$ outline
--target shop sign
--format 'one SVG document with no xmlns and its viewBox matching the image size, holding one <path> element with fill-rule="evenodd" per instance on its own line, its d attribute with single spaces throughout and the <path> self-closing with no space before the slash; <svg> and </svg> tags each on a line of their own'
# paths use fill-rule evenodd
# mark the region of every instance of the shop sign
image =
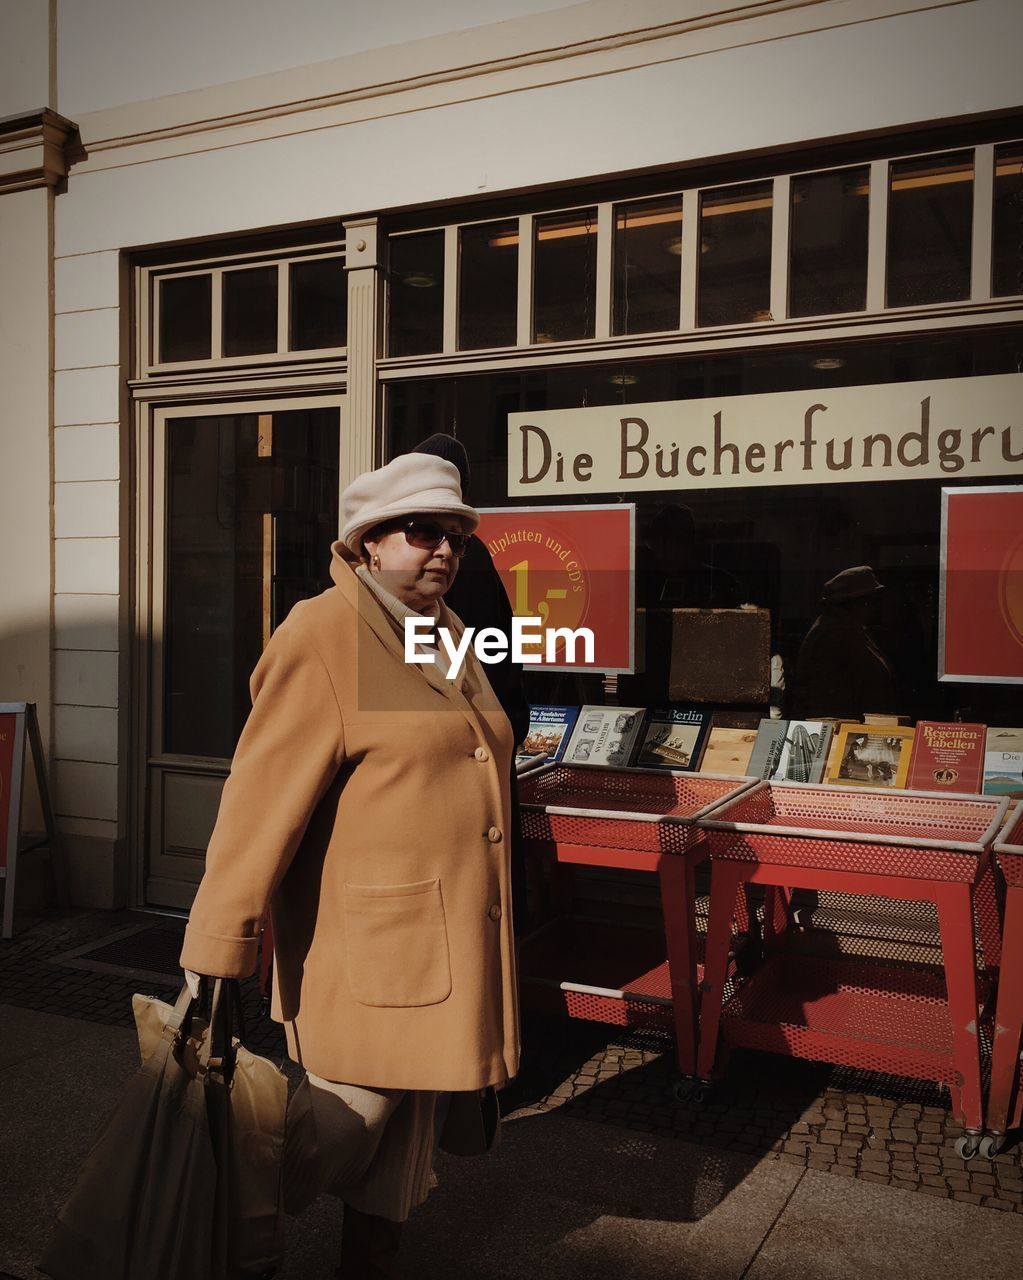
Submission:
<svg viewBox="0 0 1023 1280">
<path fill-rule="evenodd" d="M 487 546 L 504 583 L 516 618 L 540 619 L 540 636 L 535 645 L 535 660 L 547 670 L 568 671 L 632 672 L 634 668 L 634 543 L 635 509 L 634 504 L 555 506 L 482 509 L 477 534 Z M 578 645 L 568 653 L 572 634 L 588 629 L 593 635 L 592 661 L 588 661 Z M 548 638 L 555 637 L 548 653 Z"/>
<path fill-rule="evenodd" d="M 547 495 L 752 487 L 1023 474 L 1023 373 L 751 395 L 509 414 L 508 489 L 510 495 Z"/>
<path fill-rule="evenodd" d="M 1023 683 L 1023 486 L 948 488 L 942 490 L 938 678 L 944 682 L 970 682 Z"/>
</svg>

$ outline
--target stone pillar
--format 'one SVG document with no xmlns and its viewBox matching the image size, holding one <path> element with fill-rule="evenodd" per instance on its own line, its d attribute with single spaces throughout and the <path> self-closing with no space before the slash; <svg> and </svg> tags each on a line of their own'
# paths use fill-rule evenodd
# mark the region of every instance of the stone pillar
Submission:
<svg viewBox="0 0 1023 1280">
<path fill-rule="evenodd" d="M 340 464 L 342 486 L 377 463 L 381 397 L 377 386 L 376 365 L 380 345 L 381 325 L 381 291 L 377 220 L 371 218 L 346 222 L 346 268 L 348 275 L 348 384 L 346 410 L 343 418 Z"/>
</svg>

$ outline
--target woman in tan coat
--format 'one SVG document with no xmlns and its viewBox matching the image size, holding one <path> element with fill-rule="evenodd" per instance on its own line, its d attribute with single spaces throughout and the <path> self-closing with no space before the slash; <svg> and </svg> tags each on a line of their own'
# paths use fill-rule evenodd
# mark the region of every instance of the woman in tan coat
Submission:
<svg viewBox="0 0 1023 1280">
<path fill-rule="evenodd" d="M 255 969 L 261 923 L 270 909 L 276 949 L 272 1016 L 285 1024 L 290 1055 L 307 1070 L 290 1108 L 284 1174 L 286 1207 L 296 1212 L 323 1190 L 346 1202 L 340 1276 L 389 1275 L 399 1224 L 429 1191 L 435 1127 L 450 1094 L 503 1085 L 518 1069 L 518 1028 L 508 857 L 511 727 L 471 651 L 458 678 L 447 679 L 443 652 L 432 665 L 405 662 L 403 622 L 410 613 L 431 617 L 457 637 L 463 627 L 441 602 L 478 515 L 462 502 L 457 468 L 440 458 L 408 454 L 354 481 L 342 495 L 342 538 L 333 548 L 332 589 L 297 605 L 274 634 L 251 679 L 253 706 L 235 755 L 180 956 L 183 967 L 198 974 L 244 979 Z"/>
</svg>

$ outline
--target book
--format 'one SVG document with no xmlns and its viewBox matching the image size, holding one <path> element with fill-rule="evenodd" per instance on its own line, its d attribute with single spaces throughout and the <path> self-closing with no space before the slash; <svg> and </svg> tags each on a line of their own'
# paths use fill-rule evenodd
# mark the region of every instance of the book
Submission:
<svg viewBox="0 0 1023 1280">
<path fill-rule="evenodd" d="M 755 729 L 713 726 L 708 735 L 699 768 L 700 772 L 719 774 L 730 776 L 747 776 L 750 758 L 756 741 L 757 733 Z"/>
<path fill-rule="evenodd" d="M 586 705 L 581 708 L 563 758 L 565 763 L 624 767 L 630 759 L 642 727 L 645 709 L 640 707 L 613 707 Z"/>
<path fill-rule="evenodd" d="M 863 713 L 862 720 L 863 724 L 880 725 L 911 725 L 911 718 L 903 715 L 875 713 Z"/>
<path fill-rule="evenodd" d="M 823 776 L 832 737 L 832 725 L 821 721 L 770 719 L 766 718 L 761 720 L 752 754 L 748 766 L 748 773 L 754 777 L 804 782 L 820 782 Z"/>
<path fill-rule="evenodd" d="M 1015 799 L 1023 798 L 1023 728 L 989 727 L 986 738 L 983 777 L 983 793 L 989 795 L 1008 796 Z"/>
<path fill-rule="evenodd" d="M 531 705 L 528 731 L 518 750 L 518 757 L 532 757 L 543 755 L 553 762 L 561 760 L 579 714 L 579 708 L 574 706 L 545 705 Z"/>
<path fill-rule="evenodd" d="M 907 787 L 920 790 L 978 793 L 982 786 L 986 731 L 984 724 L 921 721 L 917 723 L 907 780 Z"/>
<path fill-rule="evenodd" d="M 697 767 L 703 745 L 710 723 L 710 713 L 705 710 L 675 704 L 651 709 L 632 762 L 633 766 L 694 771 Z"/>
<path fill-rule="evenodd" d="M 901 788 L 905 786 L 915 731 L 908 726 L 874 726 L 844 722 L 837 729 L 829 756 L 824 780 L 829 784 L 852 786 Z"/>
</svg>

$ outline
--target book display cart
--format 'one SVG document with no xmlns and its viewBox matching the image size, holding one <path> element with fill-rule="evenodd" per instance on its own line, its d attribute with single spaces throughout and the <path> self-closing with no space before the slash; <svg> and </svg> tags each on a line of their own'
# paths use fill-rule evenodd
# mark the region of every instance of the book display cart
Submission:
<svg viewBox="0 0 1023 1280">
<path fill-rule="evenodd" d="M 995 843 L 994 854 L 1004 877 L 1006 888 L 1003 935 L 1003 954 L 995 1016 L 995 1028 L 986 1124 L 987 1133 L 981 1143 L 980 1154 L 988 1158 L 996 1155 L 1005 1144 L 1007 1131 L 1023 1125 L 1023 976 L 1023 803 L 1020 803 Z"/>
<path fill-rule="evenodd" d="M 752 779 L 660 770 L 620 769 L 552 764 L 522 778 L 518 783 L 526 857 L 554 859 L 554 868 L 576 865 L 650 871 L 658 875 L 664 926 L 664 942 L 651 931 L 555 917 L 522 942 L 520 964 L 523 998 L 532 1005 L 586 1019 L 627 1026 L 662 1025 L 675 1030 L 678 1065 L 684 1078 L 676 1092 L 682 1098 L 693 1092 L 697 1045 L 698 989 L 702 974 L 695 914 L 694 867 L 707 856 L 699 821 L 755 784 Z M 739 914 L 739 929 L 745 929 L 745 913 Z"/>
<path fill-rule="evenodd" d="M 966 1130 L 956 1149 L 967 1160 L 979 1151 L 983 1130 L 979 1032 L 999 964 L 997 907 L 990 868 L 991 846 L 1007 809 L 1006 799 L 763 781 L 702 816 L 712 862 L 711 897 L 706 949 L 697 1075 L 708 1082 L 724 1073 L 728 1047 L 737 1046 L 934 1081 L 949 1086 L 954 1117 Z M 866 955 L 806 956 L 789 947 L 785 894 L 795 888 L 934 904 L 940 929 L 940 963 L 928 965 Z M 741 888 L 753 882 L 766 887 L 764 957 L 761 966 L 726 997 L 732 929 Z"/>
</svg>

